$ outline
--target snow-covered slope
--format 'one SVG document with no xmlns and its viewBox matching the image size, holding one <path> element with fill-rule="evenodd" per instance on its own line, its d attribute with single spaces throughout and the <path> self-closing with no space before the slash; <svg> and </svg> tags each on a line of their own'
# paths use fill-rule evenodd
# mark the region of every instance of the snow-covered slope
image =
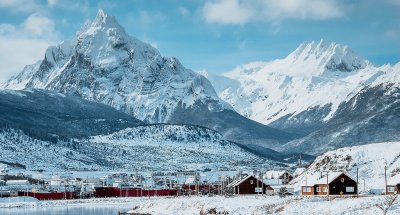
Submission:
<svg viewBox="0 0 400 215">
<path fill-rule="evenodd" d="M 359 171 L 359 190 L 364 192 L 364 182 L 365 184 L 365 191 L 368 192 L 371 188 L 378 189 L 384 189 L 385 185 L 384 173 L 386 164 L 387 168 L 387 177 L 390 178 L 391 176 L 400 174 L 400 142 L 386 142 L 384 143 L 377 143 L 359 146 L 342 148 L 324 153 L 323 155 L 317 157 L 315 161 L 308 167 L 306 171 L 292 181 L 291 183 L 295 185 L 296 189 L 299 190 L 301 184 L 321 176 L 321 171 L 324 176 L 327 171 L 342 171 L 347 173 L 351 176 L 356 179 L 357 173 L 357 167 Z"/>
<path fill-rule="evenodd" d="M 72 40 L 64 42 L 57 46 L 49 47 L 46 52 L 43 60 L 34 65 L 25 67 L 21 74 L 9 80 L 3 87 L 12 89 L 41 88 L 52 90 L 67 94 L 75 94 L 89 100 L 101 102 L 123 111 L 131 114 L 141 120 L 152 122 L 166 122 L 177 105 L 190 106 L 196 101 L 201 101 L 210 105 L 210 110 L 219 111 L 230 107 L 219 99 L 210 83 L 203 77 L 183 67 L 177 59 L 163 57 L 154 47 L 126 34 L 124 30 L 117 22 L 115 17 L 106 14 L 100 9 L 95 19 L 82 28 Z"/>
<path fill-rule="evenodd" d="M 230 104 L 240 113 L 252 119 L 265 124 L 269 124 L 276 127 L 289 129 L 300 128 L 306 133 L 313 130 L 322 123 L 327 121 L 333 117 L 341 103 L 350 99 L 366 86 L 382 83 L 378 81 L 387 76 L 392 76 L 396 68 L 388 65 L 377 67 L 357 55 L 347 46 L 334 43 L 328 43 L 322 40 L 318 42 L 303 43 L 293 52 L 285 58 L 269 62 L 257 62 L 237 67 L 232 71 L 219 76 L 212 75 L 208 76 L 215 87 L 219 96 Z"/>
<path fill-rule="evenodd" d="M 398 131 L 400 130 L 400 89 L 397 84 L 387 82 L 387 84 L 382 84 L 374 87 L 370 86 L 363 89 L 348 101 L 342 103 L 339 107 L 334 116 L 319 129 L 302 138 L 294 140 L 281 146 L 279 150 L 287 152 L 296 152 L 303 151 L 312 154 L 317 155 L 324 152 L 338 148 L 379 142 L 400 141 L 400 135 Z"/>
<path fill-rule="evenodd" d="M 400 63 L 393 65 L 376 66 L 358 56 L 348 46 L 332 43 L 321 42 L 303 43 L 292 53 L 285 58 L 269 62 L 256 62 L 238 67 L 232 71 L 218 76 L 201 72 L 212 82 L 220 97 L 229 103 L 237 111 L 254 120 L 285 131 L 298 134 L 303 137 L 291 141 L 273 149 L 284 152 L 301 152 L 315 155 L 341 147 L 388 141 L 399 141 L 400 137 L 397 132 L 400 127 L 400 117 L 397 113 L 400 108 L 399 103 L 400 87 Z"/>
<path fill-rule="evenodd" d="M 12 78 L 1 86 L 7 89 L 16 89 L 39 88 L 76 96 L 108 105 L 131 115 L 145 122 L 150 123 L 195 124 L 217 130 L 230 140 L 247 144 L 261 144 L 265 147 L 281 144 L 293 139 L 293 135 L 252 121 L 243 117 L 232 109 L 230 105 L 219 99 L 211 83 L 203 76 L 186 68 L 175 58 L 163 57 L 154 47 L 128 35 L 118 23 L 114 17 L 106 14 L 100 9 L 95 19 L 84 26 L 73 39 L 47 49 L 44 59 L 32 66 L 28 66 L 18 75 Z M 206 119 L 212 115 L 212 119 Z"/>
<path fill-rule="evenodd" d="M 0 131 L 0 156 L 2 161 L 21 164 L 30 169 L 63 170 L 67 169 L 82 170 L 99 170 L 116 169 L 156 171 L 161 170 L 201 170 L 208 168 L 213 170 L 230 169 L 240 166 L 265 165 L 272 166 L 279 163 L 265 160 L 244 150 L 236 145 L 226 140 L 218 133 L 209 129 L 193 126 L 164 125 L 160 124 L 130 128 L 105 136 L 97 136 L 87 139 L 60 140 L 55 143 L 34 139 L 17 130 L 5 129 Z"/>
</svg>

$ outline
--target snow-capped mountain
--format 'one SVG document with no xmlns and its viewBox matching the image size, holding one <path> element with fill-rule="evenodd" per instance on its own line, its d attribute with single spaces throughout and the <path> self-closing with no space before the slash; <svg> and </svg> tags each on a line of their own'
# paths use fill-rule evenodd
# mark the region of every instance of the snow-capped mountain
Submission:
<svg viewBox="0 0 400 215">
<path fill-rule="evenodd" d="M 375 68 L 369 61 L 364 60 L 353 52 L 349 47 L 333 43 L 327 43 L 321 40 L 320 42 L 303 43 L 293 52 L 285 58 L 268 62 L 257 62 L 239 66 L 232 71 L 218 76 L 210 75 L 209 78 L 217 91 L 219 96 L 230 104 L 240 113 L 252 119 L 265 124 L 278 124 L 280 119 L 284 119 L 285 123 L 300 123 L 304 124 L 329 120 L 336 111 L 341 102 L 349 99 L 367 84 L 374 80 L 380 73 L 376 71 L 384 68 Z M 312 110 L 313 115 L 306 119 L 299 117 L 303 112 Z M 280 124 L 276 127 L 287 127 Z"/>
<path fill-rule="evenodd" d="M 303 138 L 294 140 L 284 145 L 274 149 L 287 152 L 301 152 L 317 155 L 323 152 L 341 147 L 365 144 L 376 142 L 400 140 L 400 136 L 396 132 L 400 127 L 397 122 L 400 118 L 397 113 L 400 77 L 400 63 L 393 66 L 389 65 L 376 66 L 354 53 L 349 47 L 333 43 L 327 43 L 322 40 L 318 43 L 314 42 L 301 44 L 295 51 L 285 58 L 269 62 L 257 62 L 237 67 L 232 71 L 218 76 L 202 72 L 214 85 L 220 97 L 245 116 L 273 127 L 302 135 Z"/>
<path fill-rule="evenodd" d="M 101 9 L 94 20 L 83 27 L 72 40 L 64 42 L 57 46 L 48 48 L 42 61 L 27 67 L 17 76 L 8 81 L 3 87 L 13 89 L 42 88 L 68 94 L 78 95 L 86 99 L 103 103 L 133 115 L 141 120 L 151 122 L 166 122 L 180 101 L 186 107 L 192 105 L 196 100 L 209 104 L 212 110 L 219 111 L 230 107 L 219 100 L 210 83 L 203 77 L 183 67 L 177 59 L 163 57 L 154 47 L 126 34 L 124 30 L 118 23 L 114 17 L 106 14 Z"/>
<path fill-rule="evenodd" d="M 302 138 L 294 140 L 281 146 L 279 150 L 289 152 L 303 151 L 312 154 L 317 155 L 326 151 L 342 147 L 351 146 L 384 141 L 399 141 L 400 119 L 399 113 L 400 109 L 400 90 L 399 85 L 391 82 L 400 79 L 392 78 L 394 79 L 382 81 L 386 84 L 373 85 L 367 86 L 349 100 L 341 104 L 333 117 L 317 130 Z"/>
<path fill-rule="evenodd" d="M 216 130 L 230 140 L 250 144 L 261 144 L 265 147 L 272 145 L 279 145 L 293 139 L 293 135 L 252 121 L 235 112 L 230 105 L 220 99 L 209 81 L 203 76 L 186 68 L 175 58 L 163 57 L 154 47 L 128 35 L 118 23 L 114 17 L 106 14 L 100 9 L 95 19 L 87 24 L 77 33 L 76 37 L 59 45 L 47 49 L 44 59 L 33 65 L 27 67 L 18 75 L 12 78 L 1 86 L 7 89 L 18 89 L 37 88 L 49 90 L 71 95 L 76 95 L 89 100 L 103 103 L 129 114 L 145 122 L 152 123 L 196 124 Z"/>
<path fill-rule="evenodd" d="M 278 162 L 266 160 L 244 150 L 233 143 L 225 140 L 220 134 L 209 129 L 196 126 L 183 126 L 158 124 L 134 127 L 125 129 L 109 135 L 94 136 L 88 139 L 81 139 L 59 140 L 55 143 L 33 138 L 18 130 L 10 129 L 0 130 L 0 156 L 2 161 L 19 164 L 30 170 L 44 169 L 49 171 L 56 170 L 106 170 L 115 169 L 155 171 L 200 170 L 208 169 L 217 170 L 230 170 L 239 166 L 266 165 L 270 166 L 282 165 Z"/>
<path fill-rule="evenodd" d="M 396 175 L 400 174 L 400 142 L 384 142 L 352 147 L 347 147 L 327 152 L 322 155 L 317 157 L 313 163 L 308 167 L 306 171 L 296 178 L 291 182 L 298 191 L 300 189 L 300 185 L 306 183 L 306 180 L 311 181 L 311 179 L 326 175 L 326 171 L 333 172 L 346 172 L 356 180 L 357 174 L 357 167 L 359 172 L 359 191 L 368 193 L 370 189 L 385 189 L 385 166 L 387 166 L 387 177 L 388 179 Z"/>
</svg>

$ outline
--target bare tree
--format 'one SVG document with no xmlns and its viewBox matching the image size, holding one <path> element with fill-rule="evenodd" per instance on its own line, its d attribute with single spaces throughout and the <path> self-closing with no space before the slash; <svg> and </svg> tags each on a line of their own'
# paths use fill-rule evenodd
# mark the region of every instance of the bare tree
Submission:
<svg viewBox="0 0 400 215">
<path fill-rule="evenodd" d="M 386 215 L 389 209 L 393 206 L 396 201 L 398 197 L 398 194 L 396 193 L 392 195 L 389 195 L 385 196 L 384 201 L 381 202 L 381 203 L 374 205 L 383 211 L 383 215 Z"/>
</svg>

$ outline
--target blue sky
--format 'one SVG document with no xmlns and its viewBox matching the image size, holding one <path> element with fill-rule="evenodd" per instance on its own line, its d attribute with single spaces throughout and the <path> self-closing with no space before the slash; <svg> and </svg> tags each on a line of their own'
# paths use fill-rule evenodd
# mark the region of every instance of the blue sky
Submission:
<svg viewBox="0 0 400 215">
<path fill-rule="evenodd" d="M 255 61 L 265 61 L 284 57 L 292 51 L 302 42 L 322 39 L 349 45 L 355 52 L 377 64 L 400 62 L 400 0 L 245 0 L 99 0 L 0 0 L 0 82 L 23 69 L 24 65 L 33 63 L 42 58 L 47 46 L 56 44 L 65 39 L 72 38 L 86 20 L 94 18 L 99 8 L 103 8 L 107 13 L 115 16 L 128 33 L 157 47 L 164 56 L 176 56 L 185 66 L 194 70 L 205 70 L 215 73 L 226 72 L 238 65 Z"/>
</svg>

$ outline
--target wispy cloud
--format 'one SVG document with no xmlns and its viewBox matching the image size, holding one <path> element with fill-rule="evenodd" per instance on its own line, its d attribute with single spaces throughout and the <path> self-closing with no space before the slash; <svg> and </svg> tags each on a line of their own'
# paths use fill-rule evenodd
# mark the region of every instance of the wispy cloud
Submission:
<svg viewBox="0 0 400 215">
<path fill-rule="evenodd" d="M 206 22 L 210 23 L 229 24 L 237 24 L 241 25 L 253 21 L 274 21 L 288 19 L 317 20 L 323 20 L 337 18 L 345 16 L 346 8 L 344 4 L 337 0 L 269 0 L 207 0 L 203 7 L 203 16 Z"/>
<path fill-rule="evenodd" d="M 47 0 L 47 6 L 50 8 L 61 8 L 65 10 L 75 11 L 80 12 L 87 12 L 89 9 L 90 8 L 88 0 L 71 0 L 67 1 L 57 0 Z M 104 3 L 102 2 L 98 2 L 98 6 L 102 6 L 100 5 Z"/>
<path fill-rule="evenodd" d="M 205 20 L 209 23 L 232 24 L 242 24 L 246 23 L 254 16 L 254 12 L 248 7 L 249 5 L 243 3 L 238 0 L 218 0 L 216 1 L 207 1 L 203 8 L 203 13 Z"/>
<path fill-rule="evenodd" d="M 17 25 L 15 25 L 4 23 L 0 24 L 0 81 L 4 81 L 12 75 L 20 71 L 25 65 L 33 63 L 40 59 L 48 46 L 54 43 L 58 40 L 58 35 L 55 30 L 55 26 L 53 20 L 39 14 L 32 14 L 21 23 Z"/>
<path fill-rule="evenodd" d="M 16 12 L 26 12 L 30 13 L 39 11 L 42 7 L 37 1 L 33 0 L 1 0 L 0 3 L 0 8 L 6 8 L 15 13 Z"/>
<path fill-rule="evenodd" d="M 187 8 L 183 7 L 179 7 L 178 9 L 179 13 L 183 16 L 187 16 L 191 13 L 190 12 Z"/>
</svg>

